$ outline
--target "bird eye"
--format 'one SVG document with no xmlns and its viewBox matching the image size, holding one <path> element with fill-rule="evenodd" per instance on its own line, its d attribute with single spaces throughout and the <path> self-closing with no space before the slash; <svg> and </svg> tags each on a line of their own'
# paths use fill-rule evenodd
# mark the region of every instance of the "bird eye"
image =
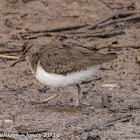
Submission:
<svg viewBox="0 0 140 140">
<path fill-rule="evenodd" d="M 36 55 L 34 54 L 32 54 L 32 57 Z"/>
</svg>

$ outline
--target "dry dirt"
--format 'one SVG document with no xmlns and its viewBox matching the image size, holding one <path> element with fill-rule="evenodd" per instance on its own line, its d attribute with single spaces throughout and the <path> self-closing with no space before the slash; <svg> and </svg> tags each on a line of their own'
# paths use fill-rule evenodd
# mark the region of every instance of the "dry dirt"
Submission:
<svg viewBox="0 0 140 140">
<path fill-rule="evenodd" d="M 20 140 L 40 140 L 44 139 L 63 140 L 79 140 L 83 139 L 94 140 L 140 140 L 140 65 L 136 63 L 135 57 L 140 56 L 140 47 L 136 48 L 128 47 L 127 46 L 136 46 L 140 45 L 140 22 L 138 21 L 137 23 L 128 25 L 125 29 L 125 34 L 107 38 L 92 38 L 84 39 L 80 41 L 75 41 L 79 44 L 87 46 L 105 46 L 114 41 L 118 41 L 118 45 L 125 46 L 124 48 L 116 49 L 111 49 L 110 52 L 118 54 L 118 59 L 102 65 L 102 68 L 92 77 L 93 81 L 82 85 L 83 94 L 81 97 L 81 101 L 84 105 L 78 108 L 74 107 L 76 87 L 69 87 L 65 89 L 65 94 L 45 104 L 32 104 L 31 101 L 37 100 L 39 101 L 52 96 L 55 89 L 49 90 L 49 89 L 45 92 L 39 92 L 44 87 L 32 76 L 29 66 L 27 62 L 22 62 L 12 67 L 9 66 L 16 61 L 10 60 L 0 59 L 0 134 L 0 139 L 10 139 L 8 135 L 13 134 L 13 139 Z M 22 31 L 29 30 L 36 30 L 51 29 L 55 27 L 60 27 L 74 25 L 89 24 L 91 25 L 100 19 L 114 13 L 125 11 L 140 11 L 140 0 L 67 0 L 0 0 L 0 50 L 15 49 L 21 48 L 25 40 L 13 37 Z M 39 37 L 38 40 L 55 41 L 56 38 L 52 37 Z M 126 8 L 124 7 L 132 2 L 135 2 L 135 8 Z M 24 136 L 19 134 L 27 132 L 32 132 L 36 134 Z M 108 53 L 108 49 L 103 49 L 98 52 Z M 41 131 L 45 131 L 41 138 L 39 135 Z M 53 133 L 52 138 L 47 138 L 47 134 L 50 135 Z M 13 55 L 20 56 L 20 53 L 10 54 Z M 103 107 L 103 103 L 104 103 L 108 107 Z M 92 130 L 85 130 L 92 127 Z M 1 136 L 5 132 L 5 137 Z M 106 98 L 103 102 L 102 98 Z M 123 24 L 122 22 L 119 26 Z"/>
</svg>

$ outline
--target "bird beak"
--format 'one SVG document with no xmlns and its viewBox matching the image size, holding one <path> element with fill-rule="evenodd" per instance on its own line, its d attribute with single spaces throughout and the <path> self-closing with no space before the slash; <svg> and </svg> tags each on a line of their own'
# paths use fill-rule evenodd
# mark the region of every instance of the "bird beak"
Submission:
<svg viewBox="0 0 140 140">
<path fill-rule="evenodd" d="M 11 65 L 9 66 L 12 67 L 16 65 L 16 64 L 20 62 L 25 60 L 25 56 L 23 54 L 21 57 L 20 56 L 18 60 L 15 61 L 17 62 L 15 62 Z"/>
</svg>

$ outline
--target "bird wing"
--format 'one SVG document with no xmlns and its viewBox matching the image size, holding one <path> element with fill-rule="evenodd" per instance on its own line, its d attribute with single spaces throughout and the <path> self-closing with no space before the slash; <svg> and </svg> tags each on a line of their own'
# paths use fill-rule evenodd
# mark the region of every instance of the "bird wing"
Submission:
<svg viewBox="0 0 140 140">
<path fill-rule="evenodd" d="M 117 57 L 116 56 L 115 54 L 101 54 L 91 50 L 87 48 L 85 48 L 78 46 L 72 46 L 69 44 L 49 44 L 49 45 L 45 47 L 44 45 L 42 49 L 40 49 L 40 58 L 39 56 L 40 63 L 44 69 L 45 70 L 49 73 L 61 74 L 66 75 L 77 71 L 86 70 L 86 69 L 95 65 L 99 65 L 100 64 L 111 60 Z"/>
</svg>

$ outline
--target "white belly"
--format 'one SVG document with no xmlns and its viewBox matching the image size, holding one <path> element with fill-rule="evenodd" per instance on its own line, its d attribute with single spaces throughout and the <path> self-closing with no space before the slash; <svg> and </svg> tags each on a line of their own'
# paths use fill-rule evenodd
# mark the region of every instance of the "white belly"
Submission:
<svg viewBox="0 0 140 140">
<path fill-rule="evenodd" d="M 37 70 L 35 74 L 36 79 L 40 81 L 41 83 L 46 85 L 48 86 L 59 87 L 63 87 L 77 84 L 82 82 L 86 80 L 92 76 L 99 68 L 101 66 L 97 65 L 99 66 L 94 66 L 90 68 L 89 68 L 86 70 L 82 70 L 79 72 L 72 73 L 64 76 L 65 75 L 56 74 L 52 74 L 48 73 L 42 68 L 40 64 L 38 64 Z"/>
</svg>

